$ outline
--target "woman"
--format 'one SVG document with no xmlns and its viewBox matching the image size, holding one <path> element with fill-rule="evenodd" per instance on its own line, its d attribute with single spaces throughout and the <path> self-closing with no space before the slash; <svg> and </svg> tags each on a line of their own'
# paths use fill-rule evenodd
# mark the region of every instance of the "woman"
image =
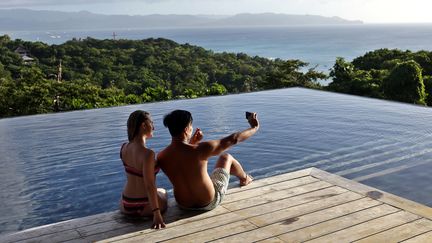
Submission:
<svg viewBox="0 0 432 243">
<path fill-rule="evenodd" d="M 165 190 L 161 188 L 156 189 L 155 176 L 159 170 L 155 160 L 155 153 L 146 147 L 146 140 L 153 136 L 154 126 L 149 112 L 138 110 L 131 113 L 127 122 L 128 143 L 123 144 L 120 151 L 120 157 L 124 165 L 127 177 L 127 181 L 123 191 L 121 203 L 121 211 L 125 214 L 131 215 L 148 216 L 153 215 L 153 221 L 152 228 L 157 229 L 166 227 L 161 214 L 167 207 L 167 194 Z"/>
</svg>

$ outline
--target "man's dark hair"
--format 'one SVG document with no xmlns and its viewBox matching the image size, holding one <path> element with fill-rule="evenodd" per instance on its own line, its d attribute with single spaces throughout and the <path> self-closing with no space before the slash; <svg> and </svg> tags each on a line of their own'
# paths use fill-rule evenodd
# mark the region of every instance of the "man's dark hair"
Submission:
<svg viewBox="0 0 432 243">
<path fill-rule="evenodd" d="M 185 110 L 175 110 L 170 113 L 164 116 L 163 122 L 164 126 L 168 128 L 171 135 L 173 137 L 179 136 L 189 124 L 193 122 L 193 119 L 191 113 Z"/>
</svg>

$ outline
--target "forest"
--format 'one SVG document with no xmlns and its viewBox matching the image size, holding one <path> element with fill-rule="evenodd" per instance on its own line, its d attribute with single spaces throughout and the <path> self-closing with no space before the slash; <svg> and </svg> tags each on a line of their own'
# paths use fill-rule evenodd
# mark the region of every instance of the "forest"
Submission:
<svg viewBox="0 0 432 243">
<path fill-rule="evenodd" d="M 356 58 L 351 62 L 345 61 L 342 57 L 337 59 L 330 73 L 330 77 L 332 81 L 325 89 L 331 91 L 346 93 L 350 94 L 370 97 L 391 100 L 414 104 L 432 106 L 432 52 L 421 50 L 423 51 L 413 52 L 408 50 L 404 51 L 396 49 L 381 49 L 369 52 L 362 56 Z"/>
<path fill-rule="evenodd" d="M 432 106 L 432 56 L 432 52 L 424 51 L 413 52 L 394 49 L 381 49 L 369 52 L 349 62 L 341 58 L 337 58 L 328 75 L 308 67 L 308 63 L 298 60 L 271 59 L 239 53 L 218 53 L 188 44 L 180 44 L 167 39 L 122 40 L 74 39 L 59 45 L 50 45 L 40 42 L 30 42 L 17 39 L 13 41 L 8 35 L 0 36 L 0 118 L 14 116 L 97 108 L 184 98 L 195 98 L 203 96 L 231 94 L 289 87 L 303 87 L 397 101 L 415 104 Z M 321 85 L 319 80 L 331 79 L 328 86 Z"/>
<path fill-rule="evenodd" d="M 13 40 L 6 35 L 0 37 L 0 117 L 4 117 L 106 107 L 185 98 L 194 98 L 211 95 L 220 95 L 297 86 L 312 88 L 321 88 L 318 80 L 326 78 L 325 74 L 312 69 L 306 69 L 308 64 L 299 60 L 272 60 L 256 56 L 252 57 L 242 53 L 215 53 L 200 47 L 187 44 L 180 44 L 167 39 L 123 40 L 73 39 L 61 45 L 50 45 L 40 42 L 30 42 L 17 39 Z"/>
</svg>

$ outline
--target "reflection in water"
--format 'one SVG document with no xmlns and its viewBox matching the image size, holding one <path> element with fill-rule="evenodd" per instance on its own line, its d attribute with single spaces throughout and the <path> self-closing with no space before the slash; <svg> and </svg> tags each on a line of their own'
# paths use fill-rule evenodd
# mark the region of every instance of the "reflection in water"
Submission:
<svg viewBox="0 0 432 243">
<path fill-rule="evenodd" d="M 244 111 L 257 111 L 261 124 L 260 131 L 249 140 L 228 151 L 241 161 L 247 171 L 257 178 L 261 178 L 314 166 L 345 177 L 359 180 L 368 185 L 432 206 L 432 186 L 428 183 L 432 180 L 430 159 L 432 154 L 431 144 L 432 114 L 429 108 L 345 95 L 295 88 L 254 93 L 165 102 L 92 110 L 14 118 L 0 120 L 0 183 L 2 203 L 0 209 L 0 234 L 63 220 L 116 210 L 125 177 L 119 154 L 120 144 L 126 140 L 126 121 L 130 113 L 137 109 L 148 110 L 152 115 L 156 125 L 155 138 L 148 141 L 148 146 L 158 152 L 171 141 L 169 134 L 162 124 L 163 115 L 175 109 L 186 109 L 192 112 L 194 119 L 194 126 L 203 129 L 205 139 L 214 139 L 248 127 Z M 170 189 L 171 185 L 162 172 L 157 175 L 158 186 Z M 209 165 L 210 171 L 215 163 L 214 158 Z"/>
</svg>

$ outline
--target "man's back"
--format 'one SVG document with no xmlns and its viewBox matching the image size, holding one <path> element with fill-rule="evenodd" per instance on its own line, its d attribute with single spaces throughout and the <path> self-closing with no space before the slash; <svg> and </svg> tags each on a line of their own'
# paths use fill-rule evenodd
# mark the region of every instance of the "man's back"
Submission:
<svg viewBox="0 0 432 243">
<path fill-rule="evenodd" d="M 227 190 L 230 178 L 230 174 L 236 176 L 240 181 L 240 186 L 245 186 L 254 179 L 244 171 L 240 163 L 232 155 L 223 152 L 232 146 L 251 137 L 259 129 L 259 123 L 254 112 L 247 118 L 250 128 L 230 135 L 221 139 L 200 142 L 203 137 L 203 133 L 198 127 L 193 135 L 192 123 L 193 119 L 190 112 L 182 110 L 176 110 L 164 116 L 164 125 L 168 128 L 172 138 L 171 144 L 158 154 L 158 163 L 161 168 L 168 177 L 173 185 L 174 191 L 174 195 L 179 205 L 186 209 L 199 210 L 211 210 L 221 203 Z M 208 157 L 220 155 L 210 176 L 207 172 Z"/>
<path fill-rule="evenodd" d="M 166 148 L 158 154 L 157 160 L 159 165 L 165 174 L 166 174 L 173 185 L 175 198 L 178 203 L 183 206 L 192 208 L 205 206 L 209 204 L 213 198 L 215 193 L 212 182 L 207 172 L 207 159 L 200 158 L 199 146 L 178 142 L 176 143 L 172 143 Z"/>
</svg>

